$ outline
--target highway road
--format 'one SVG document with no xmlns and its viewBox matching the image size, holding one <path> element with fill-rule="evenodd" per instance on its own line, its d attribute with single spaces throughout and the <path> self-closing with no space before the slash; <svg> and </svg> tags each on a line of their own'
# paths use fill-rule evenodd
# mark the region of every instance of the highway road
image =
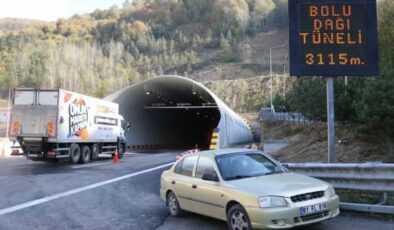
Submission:
<svg viewBox="0 0 394 230">
<path fill-rule="evenodd" d="M 190 213 L 180 218 L 169 217 L 165 204 L 161 201 L 159 196 L 160 176 L 162 171 L 168 169 L 175 159 L 176 151 L 140 152 L 128 153 L 119 164 L 113 164 L 110 159 L 99 160 L 86 165 L 57 164 L 29 161 L 21 157 L 13 158 L 0 158 L 0 230 L 17 229 L 23 230 L 32 229 L 165 229 L 226 229 L 225 223 L 220 221 Z M 394 229 L 394 220 L 377 219 L 367 215 L 348 213 L 342 213 L 340 217 L 312 226 L 299 229 Z"/>
</svg>

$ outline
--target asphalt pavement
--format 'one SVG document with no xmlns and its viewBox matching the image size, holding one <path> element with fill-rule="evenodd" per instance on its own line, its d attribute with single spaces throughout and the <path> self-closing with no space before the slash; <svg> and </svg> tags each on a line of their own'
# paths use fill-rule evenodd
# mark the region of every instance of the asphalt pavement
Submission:
<svg viewBox="0 0 394 230">
<path fill-rule="evenodd" d="M 177 151 L 154 151 L 141 153 L 128 153 L 119 164 L 113 164 L 111 159 L 103 159 L 84 165 L 60 164 L 37 162 L 33 162 L 21 157 L 11 158 L 0 158 L 0 230 L 55 229 L 186 229 L 226 229 L 224 222 L 210 218 L 188 213 L 184 217 L 178 218 L 169 217 L 165 204 L 159 198 L 160 176 L 162 171 L 168 169 L 175 160 Z M 314 226 L 309 226 L 304 229 L 394 229 L 394 222 L 375 218 L 366 215 L 342 213 L 339 217 Z M 274 150 L 277 146 L 267 146 L 267 149 Z"/>
<path fill-rule="evenodd" d="M 159 197 L 159 184 L 161 172 L 170 167 L 167 163 L 173 163 L 175 159 L 175 152 L 163 152 L 146 154 L 136 153 L 128 154 L 117 164 L 113 164 L 111 159 L 96 161 L 80 169 L 80 165 L 40 163 L 28 161 L 23 158 L 0 158 L 0 229 L 114 229 L 152 229 L 161 224 L 167 214 L 167 210 Z"/>
</svg>

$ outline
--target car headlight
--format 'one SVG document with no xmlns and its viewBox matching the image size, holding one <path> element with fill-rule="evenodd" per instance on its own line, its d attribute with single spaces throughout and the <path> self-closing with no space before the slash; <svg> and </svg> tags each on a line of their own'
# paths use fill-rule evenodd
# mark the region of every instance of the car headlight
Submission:
<svg viewBox="0 0 394 230">
<path fill-rule="evenodd" d="M 259 197 L 258 201 L 261 208 L 269 208 L 282 207 L 286 207 L 288 204 L 284 198 L 283 197 L 265 196 L 263 197 Z"/>
<path fill-rule="evenodd" d="M 328 197 L 332 197 L 336 195 L 335 191 L 332 185 L 329 185 L 328 189 L 327 190 L 327 194 L 330 196 Z"/>
</svg>

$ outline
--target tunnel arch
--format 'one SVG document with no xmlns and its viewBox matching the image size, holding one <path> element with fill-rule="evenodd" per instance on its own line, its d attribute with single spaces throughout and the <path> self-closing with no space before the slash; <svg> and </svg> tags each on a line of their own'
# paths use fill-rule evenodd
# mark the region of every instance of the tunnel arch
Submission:
<svg viewBox="0 0 394 230">
<path fill-rule="evenodd" d="M 219 148 L 226 148 L 239 144 L 252 142 L 253 138 L 252 131 L 246 122 L 232 110 L 212 92 L 202 84 L 190 79 L 178 76 L 169 75 L 165 75 L 146 80 L 122 89 L 106 97 L 105 99 L 118 103 L 120 114 L 124 117 L 125 121 L 130 122 L 130 132 L 125 133 L 128 145 L 135 146 L 158 146 L 176 148 L 192 148 L 196 146 L 201 149 L 208 149 L 212 133 L 215 128 L 219 128 Z"/>
</svg>

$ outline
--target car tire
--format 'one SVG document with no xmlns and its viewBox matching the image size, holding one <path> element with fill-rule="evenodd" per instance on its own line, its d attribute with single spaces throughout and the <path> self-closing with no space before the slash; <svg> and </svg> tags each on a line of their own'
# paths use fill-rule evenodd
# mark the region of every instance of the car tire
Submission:
<svg viewBox="0 0 394 230">
<path fill-rule="evenodd" d="M 173 216 L 178 217 L 183 215 L 184 213 L 184 212 L 181 208 L 179 204 L 178 200 L 173 192 L 169 192 L 167 196 L 166 203 L 171 216 Z"/>
<path fill-rule="evenodd" d="M 93 144 L 91 147 L 91 159 L 93 160 L 97 160 L 98 158 L 99 153 L 100 155 L 100 149 L 98 144 Z"/>
<path fill-rule="evenodd" d="M 81 154 L 81 152 L 80 148 L 78 144 L 73 144 L 70 146 L 69 155 L 71 163 L 75 164 L 79 162 Z"/>
<path fill-rule="evenodd" d="M 80 160 L 79 162 L 83 164 L 89 163 L 91 159 L 91 151 L 88 145 L 83 145 L 82 147 Z"/>
<path fill-rule="evenodd" d="M 237 204 L 238 205 L 232 205 L 227 214 L 227 221 L 228 229 L 231 230 L 252 230 L 252 228 L 249 217 L 248 216 L 246 211 L 241 205 Z"/>
</svg>

